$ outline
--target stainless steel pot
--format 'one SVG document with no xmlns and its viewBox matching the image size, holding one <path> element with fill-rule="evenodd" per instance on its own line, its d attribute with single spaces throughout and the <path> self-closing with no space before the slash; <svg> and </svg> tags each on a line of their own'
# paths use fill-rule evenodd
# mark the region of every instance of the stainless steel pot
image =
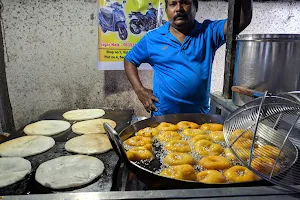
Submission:
<svg viewBox="0 0 300 200">
<path fill-rule="evenodd" d="M 267 90 L 271 93 L 277 94 L 279 93 L 300 90 L 300 34 L 279 35 L 269 34 L 271 35 L 254 34 L 250 35 L 239 35 L 237 38 L 237 46 L 233 85 L 246 87 L 254 90 L 263 92 Z M 249 97 L 233 92 L 233 102 L 240 107 L 254 98 Z"/>
</svg>

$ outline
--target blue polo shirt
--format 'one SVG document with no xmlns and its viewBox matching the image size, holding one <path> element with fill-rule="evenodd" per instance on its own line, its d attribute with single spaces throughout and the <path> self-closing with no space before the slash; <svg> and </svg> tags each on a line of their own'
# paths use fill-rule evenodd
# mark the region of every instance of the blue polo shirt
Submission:
<svg viewBox="0 0 300 200">
<path fill-rule="evenodd" d="M 209 96 L 210 90 L 212 65 L 215 53 L 218 48 L 225 43 L 224 28 L 225 20 L 220 20 L 214 21 L 206 20 L 202 23 L 195 21 L 195 25 L 190 35 L 186 36 L 182 44 L 169 32 L 169 22 L 162 26 L 147 33 L 128 53 L 125 57 L 127 61 L 132 63 L 137 67 L 142 63 L 149 63 L 153 68 L 154 73 L 153 80 L 153 94 L 159 99 L 159 103 L 155 103 L 158 111 L 151 113 L 155 116 L 167 114 L 186 113 L 203 113 L 205 114 L 209 112 Z"/>
</svg>

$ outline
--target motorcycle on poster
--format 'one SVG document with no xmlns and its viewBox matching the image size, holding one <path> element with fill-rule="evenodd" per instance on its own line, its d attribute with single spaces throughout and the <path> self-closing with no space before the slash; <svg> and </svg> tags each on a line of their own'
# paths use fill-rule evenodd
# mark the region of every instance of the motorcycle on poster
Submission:
<svg viewBox="0 0 300 200">
<path fill-rule="evenodd" d="M 146 1 L 142 0 L 98 0 L 98 70 L 124 70 L 123 60 L 128 51 L 148 32 L 166 23 L 165 7 L 164 0 L 150 0 Z M 143 63 L 139 69 L 151 69 L 151 66 Z"/>
</svg>

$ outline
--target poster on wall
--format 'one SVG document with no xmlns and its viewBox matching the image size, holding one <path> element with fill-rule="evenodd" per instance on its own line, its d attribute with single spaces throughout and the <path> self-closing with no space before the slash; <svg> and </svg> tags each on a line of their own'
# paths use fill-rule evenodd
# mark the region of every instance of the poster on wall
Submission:
<svg viewBox="0 0 300 200">
<path fill-rule="evenodd" d="M 98 0 L 98 70 L 124 70 L 123 61 L 125 56 L 136 43 L 148 32 L 166 23 L 165 6 L 164 0 Z M 139 68 L 141 70 L 147 70 L 152 69 L 150 65 L 146 64 L 142 64 Z"/>
</svg>

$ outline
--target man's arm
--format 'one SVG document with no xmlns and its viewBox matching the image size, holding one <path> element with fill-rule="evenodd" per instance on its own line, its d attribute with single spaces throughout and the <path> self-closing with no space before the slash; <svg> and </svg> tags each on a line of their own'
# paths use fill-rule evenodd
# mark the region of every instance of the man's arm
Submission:
<svg viewBox="0 0 300 200">
<path fill-rule="evenodd" d="M 124 58 L 124 67 L 126 75 L 132 86 L 136 94 L 146 110 L 149 112 L 154 110 L 157 111 L 157 109 L 153 102 L 154 101 L 158 102 L 158 100 L 153 94 L 152 90 L 148 89 L 143 86 L 139 77 L 137 67 L 133 64 L 132 63 L 127 61 Z"/>
<path fill-rule="evenodd" d="M 146 40 L 147 35 L 145 35 L 126 55 L 124 61 L 124 67 L 126 75 L 132 86 L 136 94 L 146 110 L 149 112 L 154 110 L 156 111 L 157 109 L 153 101 L 157 101 L 158 103 L 158 100 L 153 94 L 152 90 L 145 88 L 142 84 L 139 77 L 137 68 L 139 67 L 141 63 L 149 63 L 149 54 L 147 46 L 147 38 Z"/>
<path fill-rule="evenodd" d="M 239 32 L 243 31 L 251 22 L 252 18 L 252 0 L 235 0 L 237 1 L 241 1 L 241 6 L 240 19 Z M 226 36 L 227 34 L 227 21 L 224 26 L 224 32 Z"/>
</svg>

